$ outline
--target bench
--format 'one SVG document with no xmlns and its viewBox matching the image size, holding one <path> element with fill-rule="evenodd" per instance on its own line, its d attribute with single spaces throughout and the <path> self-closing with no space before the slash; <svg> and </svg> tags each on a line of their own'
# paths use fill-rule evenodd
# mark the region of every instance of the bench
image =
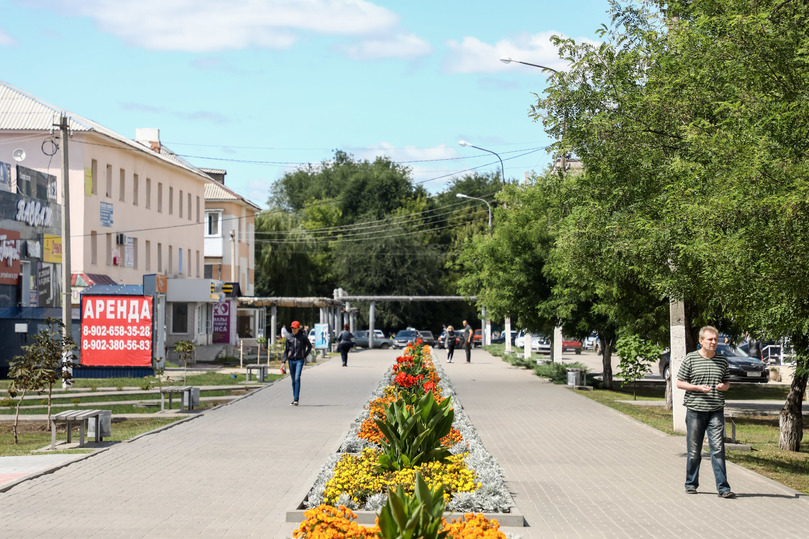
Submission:
<svg viewBox="0 0 809 539">
<path fill-rule="evenodd" d="M 256 376 L 260 382 L 265 382 L 267 377 L 268 368 L 267 365 L 255 364 L 250 364 L 245 366 L 246 370 L 246 381 L 250 382 L 250 378 L 253 371 L 258 371 Z"/>
<path fill-rule="evenodd" d="M 164 402 L 164 398 L 167 393 L 169 397 L 169 409 L 172 409 L 172 398 L 174 394 L 180 394 L 184 397 L 181 401 L 180 408 L 181 412 L 183 408 L 183 402 L 187 402 L 188 410 L 193 410 L 193 401 L 192 394 L 193 386 L 168 386 L 160 388 L 161 398 L 161 411 L 165 411 Z"/>
<path fill-rule="evenodd" d="M 102 410 L 68 410 L 57 414 L 51 417 L 51 430 L 52 434 L 51 449 L 55 449 L 56 443 L 56 426 L 57 422 L 65 422 L 67 426 L 67 444 L 72 441 L 72 434 L 71 430 L 73 422 L 78 422 L 80 429 L 80 436 L 79 447 L 84 446 L 85 440 L 85 434 L 88 422 L 92 419 L 95 421 L 95 441 L 98 442 L 102 441 L 100 420 L 101 418 Z"/>
</svg>

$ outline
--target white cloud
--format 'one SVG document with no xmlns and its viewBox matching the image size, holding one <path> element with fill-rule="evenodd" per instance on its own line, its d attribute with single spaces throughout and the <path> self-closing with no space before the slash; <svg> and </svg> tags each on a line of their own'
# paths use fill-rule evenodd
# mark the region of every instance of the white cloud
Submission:
<svg viewBox="0 0 809 539">
<path fill-rule="evenodd" d="M 515 66 L 501 62 L 500 58 L 508 57 L 525 62 L 549 67 L 558 70 L 564 70 L 566 65 L 558 56 L 557 48 L 551 43 L 551 37 L 555 35 L 562 35 L 558 32 L 549 31 L 531 35 L 526 34 L 513 38 L 503 39 L 494 44 L 489 44 L 471 36 L 464 37 L 461 41 L 449 40 L 445 43 L 451 51 L 444 61 L 444 71 L 451 73 L 492 73 L 515 69 Z M 578 38 L 578 42 L 596 43 L 591 40 L 584 38 Z M 524 67 L 530 74 L 530 70 L 536 68 Z"/>
<path fill-rule="evenodd" d="M 398 58 L 409 59 L 427 55 L 433 52 L 433 48 L 428 42 L 413 34 L 396 34 L 389 37 L 364 40 L 358 43 L 340 47 L 351 58 L 357 60 L 369 60 L 384 58 Z"/>
<path fill-rule="evenodd" d="M 451 180 L 453 175 L 460 175 L 465 165 L 461 165 L 456 160 L 459 156 L 458 149 L 454 146 L 441 145 L 423 148 L 412 146 L 397 147 L 385 142 L 383 142 L 366 150 L 350 152 L 359 159 L 372 160 L 381 155 L 388 156 L 393 161 L 411 169 L 411 177 L 415 183 L 424 185 L 428 190 L 433 191 L 440 188 Z"/>
<path fill-rule="evenodd" d="M 352 36 L 373 36 L 392 31 L 399 23 L 398 15 L 387 9 L 364 0 L 227 0 L 143 0 L 136 2 L 125 2 L 110 0 L 40 0 L 38 4 L 58 9 L 69 14 L 92 18 L 101 30 L 117 36 L 130 45 L 155 50 L 170 50 L 192 52 L 206 52 L 241 49 L 249 47 L 272 48 L 287 48 L 294 43 L 299 33 L 312 32 L 327 35 Z"/>
<path fill-rule="evenodd" d="M 1 29 L 0 30 L 0 46 L 12 46 L 17 44 L 17 41 L 14 39 Z"/>
</svg>

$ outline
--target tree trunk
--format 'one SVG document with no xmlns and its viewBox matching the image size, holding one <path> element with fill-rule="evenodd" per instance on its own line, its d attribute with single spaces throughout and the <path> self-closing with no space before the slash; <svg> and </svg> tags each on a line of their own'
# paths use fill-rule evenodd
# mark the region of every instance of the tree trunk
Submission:
<svg viewBox="0 0 809 539">
<path fill-rule="evenodd" d="M 806 358 L 797 358 L 796 363 L 796 369 L 785 405 L 779 416 L 780 433 L 779 442 L 779 448 L 790 451 L 799 451 L 803 434 L 802 401 L 807 385 Z"/>
<path fill-rule="evenodd" d="M 612 389 L 612 377 L 613 379 L 611 360 L 613 343 L 611 339 L 602 339 L 602 345 L 601 349 L 602 355 L 603 377 L 603 387 L 608 390 Z"/>
</svg>

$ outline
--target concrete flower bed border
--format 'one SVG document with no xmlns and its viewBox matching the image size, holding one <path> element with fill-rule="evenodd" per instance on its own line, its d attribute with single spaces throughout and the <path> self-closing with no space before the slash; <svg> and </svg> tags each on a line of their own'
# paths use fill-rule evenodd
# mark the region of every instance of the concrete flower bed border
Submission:
<svg viewBox="0 0 809 539">
<path fill-rule="evenodd" d="M 473 493 L 457 493 L 447 505 L 445 516 L 448 520 L 462 517 L 464 513 L 481 513 L 487 518 L 497 520 L 502 526 L 520 527 L 525 525 L 525 519 L 518 511 L 506 486 L 500 466 L 484 447 L 473 425 L 468 419 L 451 383 L 447 379 L 440 362 L 433 362 L 440 378 L 439 384 L 443 397 L 452 397 L 455 415 L 453 426 L 461 432 L 465 443 L 456 445 L 452 450 L 453 454 L 470 451 L 465 460 L 466 465 L 475 472 L 482 486 Z M 286 522 L 300 522 L 305 519 L 304 511 L 322 504 L 324 487 L 333 475 L 335 465 L 345 453 L 360 453 L 365 447 L 377 447 L 370 442 L 358 436 L 362 424 L 369 416 L 369 409 L 365 406 L 352 424 L 336 452 L 328 458 L 302 502 L 293 510 L 286 512 Z M 341 496 L 337 503 L 350 508 L 357 514 L 357 522 L 364 524 L 374 524 L 378 512 L 385 503 L 386 494 L 377 494 L 370 497 L 365 506 L 359 507 L 345 495 Z M 384 396 L 385 389 L 393 382 L 393 371 L 391 366 L 368 401 Z"/>
</svg>

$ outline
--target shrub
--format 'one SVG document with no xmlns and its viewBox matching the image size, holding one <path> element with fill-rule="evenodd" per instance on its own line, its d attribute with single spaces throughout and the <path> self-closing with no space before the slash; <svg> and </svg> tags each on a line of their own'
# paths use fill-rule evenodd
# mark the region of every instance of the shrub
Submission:
<svg viewBox="0 0 809 539">
<path fill-rule="evenodd" d="M 543 363 L 535 366 L 534 371 L 538 376 L 548 378 L 555 384 L 567 384 L 567 369 L 574 368 L 586 371 L 586 366 L 580 363 L 565 364 L 563 363 Z"/>
</svg>

